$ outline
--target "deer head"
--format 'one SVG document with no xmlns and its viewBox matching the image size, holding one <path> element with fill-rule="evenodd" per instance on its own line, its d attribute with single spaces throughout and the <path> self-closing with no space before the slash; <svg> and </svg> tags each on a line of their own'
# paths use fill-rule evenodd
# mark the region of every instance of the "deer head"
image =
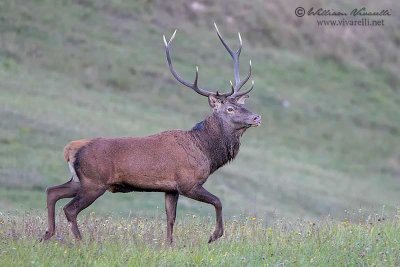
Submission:
<svg viewBox="0 0 400 267">
<path fill-rule="evenodd" d="M 199 68 L 196 66 L 195 78 L 193 83 L 188 82 L 179 76 L 173 67 L 170 52 L 170 46 L 176 34 L 176 29 L 168 42 L 164 35 L 163 37 L 166 51 L 166 56 L 169 68 L 173 76 L 182 84 L 192 89 L 199 94 L 208 98 L 209 105 L 213 109 L 213 113 L 224 121 L 226 124 L 231 126 L 234 130 L 246 128 L 253 126 L 259 126 L 261 123 L 261 117 L 244 107 L 245 102 L 254 86 L 254 81 L 249 89 L 243 92 L 239 92 L 250 78 L 252 69 L 251 59 L 249 65 L 249 70 L 247 76 L 242 80 L 240 79 L 239 70 L 239 59 L 242 47 L 242 39 L 240 33 L 238 34 L 240 45 L 237 51 L 235 53 L 226 43 L 220 33 L 216 24 L 214 23 L 215 28 L 218 36 L 223 45 L 226 49 L 233 60 L 235 84 L 230 81 L 230 91 L 225 93 L 213 92 L 207 89 L 203 89 L 198 86 Z"/>
</svg>

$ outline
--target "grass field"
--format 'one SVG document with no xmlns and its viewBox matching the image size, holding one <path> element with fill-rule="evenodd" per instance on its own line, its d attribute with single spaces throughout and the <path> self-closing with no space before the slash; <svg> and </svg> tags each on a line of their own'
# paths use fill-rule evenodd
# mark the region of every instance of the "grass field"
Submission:
<svg viewBox="0 0 400 267">
<path fill-rule="evenodd" d="M 72 240 L 66 222 L 62 219 L 56 239 L 43 243 L 37 242 L 45 226 L 45 222 L 41 214 L 26 213 L 15 215 L 0 215 L 0 266 L 7 266 L 347 266 L 398 266 L 400 262 L 400 225 L 397 216 L 387 220 L 379 214 L 364 217 L 358 221 L 333 221 L 328 218 L 318 221 L 293 220 L 289 221 L 279 220 L 267 225 L 259 217 L 233 217 L 225 225 L 225 234 L 222 239 L 207 245 L 208 236 L 211 231 L 214 218 L 206 217 L 198 218 L 189 213 L 181 220 L 177 222 L 175 234 L 175 244 L 171 247 L 165 245 L 165 221 L 158 214 L 152 219 L 141 217 L 119 219 L 89 214 L 81 219 L 84 240 L 78 244 Z"/>
</svg>

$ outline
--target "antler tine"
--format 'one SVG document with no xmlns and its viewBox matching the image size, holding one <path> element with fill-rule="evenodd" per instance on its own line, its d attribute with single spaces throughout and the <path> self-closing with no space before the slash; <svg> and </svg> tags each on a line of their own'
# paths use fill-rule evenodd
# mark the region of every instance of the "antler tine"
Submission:
<svg viewBox="0 0 400 267">
<path fill-rule="evenodd" d="M 233 59 L 234 59 L 236 55 L 239 56 L 241 51 L 242 45 L 242 41 L 240 33 L 238 33 L 240 44 L 240 45 L 239 49 L 235 52 L 233 52 L 223 39 L 215 22 L 214 21 L 214 25 L 218 36 L 220 40 L 226 49 Z"/>
<path fill-rule="evenodd" d="M 182 84 L 192 89 L 199 94 L 207 97 L 215 93 L 199 88 L 197 82 L 198 84 L 198 68 L 196 65 L 196 74 L 195 79 L 193 83 L 190 83 L 186 81 L 179 76 L 175 70 L 172 65 L 172 61 L 170 55 L 170 50 L 169 52 L 170 45 L 176 34 L 177 30 L 175 30 L 172 36 L 168 42 L 166 40 L 165 35 L 163 35 L 163 40 L 165 45 L 166 53 L 167 60 L 169 68 L 172 74 L 175 78 L 177 80 Z M 228 96 L 233 94 L 233 92 L 231 93 L 223 94 L 224 96 Z"/>
<path fill-rule="evenodd" d="M 222 37 L 217 26 L 215 22 L 214 21 L 214 25 L 218 36 L 221 42 L 224 46 L 232 58 L 234 63 L 234 67 L 235 87 L 240 83 L 239 68 L 239 57 L 241 52 L 242 46 L 242 39 L 240 33 L 238 33 L 238 34 L 240 45 L 237 51 L 235 52 L 228 46 Z"/>
<path fill-rule="evenodd" d="M 254 80 L 252 80 L 252 84 L 251 86 L 247 91 L 235 94 L 234 97 L 232 94 L 232 97 L 238 98 L 249 93 L 249 92 L 253 90 L 254 84 Z"/>
<path fill-rule="evenodd" d="M 252 64 L 250 59 L 249 66 L 249 71 L 247 75 L 244 80 L 243 80 L 238 84 L 235 86 L 235 94 L 232 96 L 235 96 L 243 86 L 249 79 L 251 77 L 252 69 Z"/>
</svg>

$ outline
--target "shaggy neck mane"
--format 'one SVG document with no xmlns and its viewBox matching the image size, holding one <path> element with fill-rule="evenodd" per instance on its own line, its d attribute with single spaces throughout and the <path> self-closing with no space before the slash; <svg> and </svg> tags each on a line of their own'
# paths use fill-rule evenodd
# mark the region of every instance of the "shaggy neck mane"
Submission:
<svg viewBox="0 0 400 267">
<path fill-rule="evenodd" d="M 203 152 L 210 160 L 210 174 L 222 166 L 235 158 L 239 150 L 240 144 L 240 136 L 243 134 L 244 130 L 234 130 L 229 126 L 224 124 L 222 120 L 214 114 L 195 125 L 189 132 L 194 138 L 197 144 Z"/>
</svg>

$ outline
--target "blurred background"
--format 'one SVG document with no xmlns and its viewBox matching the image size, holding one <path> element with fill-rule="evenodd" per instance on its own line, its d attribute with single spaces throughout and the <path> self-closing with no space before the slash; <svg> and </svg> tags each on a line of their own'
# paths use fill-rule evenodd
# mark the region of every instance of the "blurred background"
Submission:
<svg viewBox="0 0 400 267">
<path fill-rule="evenodd" d="M 378 1 L 301 1 L 227 0 L 223 1 L 99 0 L 1 0 L 0 5 L 0 212 L 34 210 L 45 212 L 45 187 L 66 182 L 70 175 L 62 153 L 64 145 L 74 139 L 102 136 L 143 136 L 174 128 L 189 129 L 211 112 L 207 100 L 176 82 L 167 68 L 162 35 L 169 37 L 178 29 L 171 53 L 177 70 L 188 80 L 193 79 L 196 64 L 200 69 L 200 85 L 217 90 L 229 90 L 229 80 L 233 79 L 232 61 L 216 36 L 213 26 L 214 20 L 227 42 L 234 49 L 238 47 L 237 31 L 241 32 L 244 43 L 241 58 L 242 76 L 246 74 L 249 60 L 253 63 L 255 87 L 248 102 L 249 107 L 264 117 L 261 127 L 249 129 L 243 137 L 241 151 L 234 162 L 213 174 L 204 186 L 222 199 L 226 216 L 250 214 L 267 218 L 278 217 L 322 218 L 330 215 L 334 218 L 343 218 L 348 211 L 394 212 L 399 205 L 400 193 L 400 2 L 384 0 Z M 317 19 L 335 19 L 306 16 L 298 18 L 293 11 L 299 6 L 345 10 L 364 7 L 371 10 L 390 9 L 391 16 L 377 17 L 384 20 L 384 26 L 376 27 L 350 26 L 346 27 L 318 26 Z M 106 214 L 146 214 L 163 213 L 163 193 L 106 194 L 86 210 Z M 214 214 L 213 208 L 184 198 L 180 198 L 178 216 L 190 214 Z"/>
</svg>

